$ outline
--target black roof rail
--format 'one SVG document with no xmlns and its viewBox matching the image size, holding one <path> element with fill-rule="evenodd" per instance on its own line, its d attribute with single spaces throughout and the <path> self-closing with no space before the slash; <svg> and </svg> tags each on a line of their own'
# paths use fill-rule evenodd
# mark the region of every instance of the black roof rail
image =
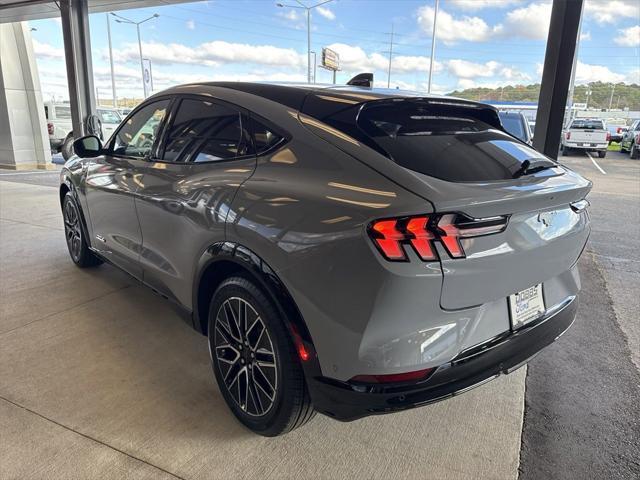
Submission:
<svg viewBox="0 0 640 480">
<path fill-rule="evenodd" d="M 367 87 L 371 88 L 373 85 L 373 73 L 360 73 L 348 81 L 346 85 L 355 86 Z"/>
</svg>

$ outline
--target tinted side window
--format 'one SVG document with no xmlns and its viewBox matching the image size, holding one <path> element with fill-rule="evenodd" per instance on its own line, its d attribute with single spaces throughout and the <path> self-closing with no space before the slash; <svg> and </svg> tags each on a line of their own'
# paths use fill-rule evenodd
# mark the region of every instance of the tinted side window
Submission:
<svg viewBox="0 0 640 480">
<path fill-rule="evenodd" d="M 251 119 L 251 123 L 254 142 L 256 153 L 259 155 L 270 149 L 277 144 L 280 143 L 283 138 L 282 136 L 272 131 L 271 129 L 255 119 Z"/>
<path fill-rule="evenodd" d="M 122 127 L 117 131 L 113 145 L 113 154 L 120 155 L 144 158 L 150 154 L 161 123 L 166 116 L 169 100 L 161 100 L 147 105 L 133 115 L 127 118 Z"/>
<path fill-rule="evenodd" d="M 252 153 L 251 144 L 239 112 L 230 107 L 206 100 L 184 99 L 179 106 L 176 116 L 170 128 L 167 138 L 164 156 L 164 161 L 185 161 L 189 156 L 192 162 L 205 162 L 231 159 Z"/>
</svg>

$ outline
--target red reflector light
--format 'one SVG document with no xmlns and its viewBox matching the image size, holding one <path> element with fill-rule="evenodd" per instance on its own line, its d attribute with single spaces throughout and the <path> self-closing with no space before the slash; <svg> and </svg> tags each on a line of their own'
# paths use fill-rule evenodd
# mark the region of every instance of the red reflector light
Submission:
<svg viewBox="0 0 640 480">
<path fill-rule="evenodd" d="M 54 125 L 50 122 L 47 123 L 48 134 L 53 135 L 54 133 Z"/>
<path fill-rule="evenodd" d="M 421 370 L 403 373 L 394 374 L 372 375 L 358 375 L 353 377 L 349 382 L 366 383 L 394 383 L 413 382 L 426 379 L 436 368 L 434 367 Z"/>
<path fill-rule="evenodd" d="M 303 343 L 301 341 L 298 345 L 298 354 L 301 360 L 306 361 L 310 358 L 309 354 L 306 349 Z"/>
<path fill-rule="evenodd" d="M 571 132 L 567 132 L 566 134 L 566 138 L 568 141 L 571 137 Z"/>
<path fill-rule="evenodd" d="M 610 141 L 611 140 L 611 136 L 610 132 L 607 132 L 606 139 L 606 141 Z"/>
<path fill-rule="evenodd" d="M 403 249 L 401 243 L 405 239 L 405 235 L 397 229 L 398 219 L 376 221 L 372 226 L 371 229 L 372 236 L 374 241 L 386 258 L 390 260 L 404 260 L 406 257 Z"/>
</svg>

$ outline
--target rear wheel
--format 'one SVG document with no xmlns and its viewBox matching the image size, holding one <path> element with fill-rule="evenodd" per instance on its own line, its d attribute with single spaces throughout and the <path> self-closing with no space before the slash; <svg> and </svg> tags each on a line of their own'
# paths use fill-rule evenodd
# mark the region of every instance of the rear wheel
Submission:
<svg viewBox="0 0 640 480">
<path fill-rule="evenodd" d="M 66 241 L 69 253 L 73 262 L 78 266 L 82 268 L 96 266 L 101 264 L 102 260 L 93 253 L 89 248 L 86 239 L 85 231 L 83 227 L 79 208 L 71 192 L 67 192 L 64 198 L 63 205 L 63 215 Z"/>
<path fill-rule="evenodd" d="M 243 277 L 233 277 L 224 281 L 215 292 L 210 303 L 208 333 L 212 364 L 219 388 L 227 404 L 239 421 L 254 432 L 264 436 L 277 436 L 288 432 L 308 422 L 315 414 L 307 389 L 300 361 L 278 309 L 271 300 L 251 281 Z"/>
<path fill-rule="evenodd" d="M 565 145 L 561 145 L 561 155 L 564 156 L 568 155 L 568 149 Z"/>
<path fill-rule="evenodd" d="M 636 159 L 640 158 L 640 151 L 638 147 L 639 146 L 634 143 L 630 145 L 629 155 L 631 159 Z"/>
<path fill-rule="evenodd" d="M 599 158 L 605 158 L 607 152 L 605 151 L 598 151 L 598 154 Z"/>
<path fill-rule="evenodd" d="M 70 133 L 65 139 L 61 148 L 61 152 L 64 159 L 67 160 L 74 154 L 73 143 L 74 139 Z"/>
</svg>

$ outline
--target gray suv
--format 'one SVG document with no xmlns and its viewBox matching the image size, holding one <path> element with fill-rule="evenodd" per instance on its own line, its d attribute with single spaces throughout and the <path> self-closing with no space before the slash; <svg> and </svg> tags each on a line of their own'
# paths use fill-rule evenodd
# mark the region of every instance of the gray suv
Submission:
<svg viewBox="0 0 640 480">
<path fill-rule="evenodd" d="M 504 131 L 497 111 L 491 106 L 458 99 L 371 88 L 221 82 L 178 86 L 153 96 L 137 107 L 104 146 L 96 136 L 75 140 L 76 156 L 66 163 L 61 174 L 60 195 L 69 254 L 78 267 L 95 266 L 105 261 L 117 266 L 174 303 L 189 325 L 208 337 L 213 368 L 221 393 L 236 417 L 252 431 L 268 436 L 283 434 L 309 421 L 316 411 L 343 421 L 410 408 L 445 399 L 517 368 L 560 336 L 574 320 L 580 283 L 576 264 L 590 232 L 586 196 L 592 184 Z"/>
</svg>

